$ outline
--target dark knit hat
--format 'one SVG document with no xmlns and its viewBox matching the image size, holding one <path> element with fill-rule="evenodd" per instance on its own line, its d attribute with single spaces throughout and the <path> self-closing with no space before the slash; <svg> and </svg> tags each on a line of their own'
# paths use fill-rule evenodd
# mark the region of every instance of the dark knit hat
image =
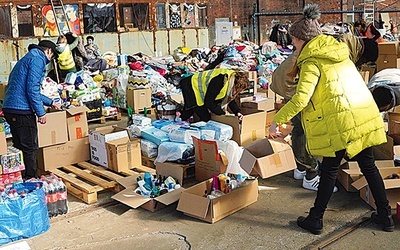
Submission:
<svg viewBox="0 0 400 250">
<path fill-rule="evenodd" d="M 52 49 L 55 57 L 58 57 L 58 54 L 56 49 L 57 47 L 57 45 L 53 42 L 49 40 L 41 40 L 38 45 L 38 46 Z"/>
<path fill-rule="evenodd" d="M 320 11 L 319 6 L 315 4 L 309 4 L 304 7 L 303 12 L 303 17 L 300 19 L 296 21 L 290 26 L 289 31 L 290 35 L 299 39 L 307 42 L 313 38 L 321 34 L 322 32 L 319 25 L 318 20 L 319 19 L 321 14 Z"/>
</svg>

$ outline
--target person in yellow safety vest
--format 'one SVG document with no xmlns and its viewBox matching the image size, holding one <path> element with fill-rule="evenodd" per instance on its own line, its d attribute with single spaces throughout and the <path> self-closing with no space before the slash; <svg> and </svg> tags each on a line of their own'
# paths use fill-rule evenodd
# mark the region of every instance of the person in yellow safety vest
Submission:
<svg viewBox="0 0 400 250">
<path fill-rule="evenodd" d="M 57 43 L 58 44 L 57 51 L 59 55 L 58 56 L 58 64 L 60 71 L 60 76 L 63 80 L 69 72 L 77 72 L 76 67 L 72 52 L 73 49 L 78 45 L 79 39 L 76 34 L 72 34 L 75 38 L 75 39 L 72 44 L 68 44 L 67 39 L 64 35 L 60 35 L 58 38 Z"/>
<path fill-rule="evenodd" d="M 218 69 L 208 70 L 181 79 L 180 84 L 184 101 L 184 106 L 180 116 L 182 120 L 188 120 L 194 113 L 198 116 L 200 121 L 208 122 L 211 118 L 210 112 L 217 115 L 224 115 L 227 109 L 226 106 L 241 120 L 243 116 L 239 107 L 235 100 L 238 95 L 249 86 L 248 74 L 249 73 L 227 69 L 219 68 Z"/>
</svg>

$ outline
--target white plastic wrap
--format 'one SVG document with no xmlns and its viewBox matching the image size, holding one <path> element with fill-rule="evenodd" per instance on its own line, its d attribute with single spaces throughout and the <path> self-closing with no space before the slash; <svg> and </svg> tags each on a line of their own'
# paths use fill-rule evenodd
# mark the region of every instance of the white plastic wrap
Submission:
<svg viewBox="0 0 400 250">
<path fill-rule="evenodd" d="M 164 142 L 159 145 L 158 150 L 158 155 L 154 162 L 156 162 L 175 161 L 181 159 L 184 153 L 188 148 L 193 146 L 187 144 L 175 142 Z"/>
<path fill-rule="evenodd" d="M 226 124 L 221 123 L 211 120 L 207 122 L 205 127 L 216 131 L 215 138 L 215 140 L 226 141 L 230 140 L 232 138 L 233 134 L 233 128 L 230 126 Z"/>
<path fill-rule="evenodd" d="M 158 153 L 158 146 L 154 143 L 150 141 L 143 139 L 141 141 L 141 153 L 145 156 L 151 158 L 153 158 L 157 157 Z"/>
<path fill-rule="evenodd" d="M 140 126 L 132 124 L 133 125 L 128 126 L 127 128 L 130 133 L 131 136 L 134 137 L 141 137 L 141 132 L 144 130 L 151 128 L 153 126 L 148 125 L 144 126 Z"/>
<path fill-rule="evenodd" d="M 217 141 L 218 150 L 224 152 L 224 153 L 228 160 L 228 164 L 226 172 L 228 173 L 237 174 L 242 174 L 242 176 L 248 176 L 248 173 L 243 170 L 240 165 L 239 162 L 243 152 L 243 147 L 238 146 L 236 142 L 232 140 L 227 140 L 229 141 Z"/>
<path fill-rule="evenodd" d="M 195 136 L 196 138 L 200 138 L 200 130 L 196 129 L 191 129 L 179 128 L 177 129 L 171 130 L 168 135 L 169 135 L 169 137 L 170 141 L 184 143 L 189 144 L 193 144 L 193 141 L 192 136 Z"/>
<path fill-rule="evenodd" d="M 136 114 L 132 114 L 132 124 L 135 125 L 140 126 L 144 126 L 151 125 L 151 118 L 143 116 L 143 115 Z"/>
</svg>

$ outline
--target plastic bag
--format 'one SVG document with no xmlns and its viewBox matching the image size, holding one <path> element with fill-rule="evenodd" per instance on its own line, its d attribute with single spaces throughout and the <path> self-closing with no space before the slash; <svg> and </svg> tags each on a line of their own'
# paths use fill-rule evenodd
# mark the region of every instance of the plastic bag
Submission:
<svg viewBox="0 0 400 250">
<path fill-rule="evenodd" d="M 186 144 L 182 143 L 172 142 L 164 142 L 159 145 L 158 151 L 158 155 L 155 161 L 156 162 L 175 161 L 181 159 L 186 159 L 193 155 L 194 155 L 194 149 L 193 145 Z"/>
<path fill-rule="evenodd" d="M 14 185 L 14 189 L 18 189 L 16 191 L 25 190 L 27 195 L 23 198 L 19 197 L 17 198 L 0 200 L 0 245 L 25 238 L 29 238 L 47 231 L 50 227 L 50 223 L 47 208 L 45 201 L 45 193 L 42 186 L 38 189 L 36 189 L 36 182 L 28 182 Z"/>
</svg>

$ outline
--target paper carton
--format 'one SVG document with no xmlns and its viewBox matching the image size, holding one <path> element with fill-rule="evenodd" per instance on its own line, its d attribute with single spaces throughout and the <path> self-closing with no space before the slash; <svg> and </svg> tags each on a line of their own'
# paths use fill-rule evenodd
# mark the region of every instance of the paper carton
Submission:
<svg viewBox="0 0 400 250">
<path fill-rule="evenodd" d="M 47 123 L 43 124 L 38 123 L 38 144 L 40 148 L 53 145 L 64 143 L 68 141 L 67 125 L 66 118 L 66 111 L 57 111 L 55 112 L 50 112 L 46 114 Z"/>
<path fill-rule="evenodd" d="M 193 140 L 193 144 L 195 149 L 195 179 L 199 181 L 203 181 L 208 179 L 212 177 L 212 174 L 218 174 L 226 172 L 227 164 L 223 162 L 221 157 L 218 151 L 218 147 L 216 141 L 202 140 L 192 136 Z"/>
<path fill-rule="evenodd" d="M 90 149 L 91 161 L 107 168 L 108 168 L 108 164 L 106 146 L 106 142 L 122 138 L 128 138 L 129 136 L 127 130 L 120 128 L 112 126 L 103 127 L 97 128 L 93 131 L 89 131 L 89 137 Z"/>
<path fill-rule="evenodd" d="M 134 139 L 130 140 L 128 137 L 122 138 L 106 142 L 106 146 L 108 163 L 108 168 L 113 170 L 117 172 L 122 172 L 130 170 L 134 167 L 138 167 L 142 166 L 141 158 L 140 139 Z"/>
<path fill-rule="evenodd" d="M 218 122 L 226 124 L 232 126 L 233 130 L 233 135 L 232 140 L 236 141 L 240 145 L 246 145 L 252 142 L 265 137 L 265 132 L 266 116 L 265 111 L 252 109 L 242 108 L 243 119 L 241 124 L 236 116 L 228 115 L 223 115 L 219 116 L 215 115 L 212 115 L 211 119 Z"/>
<path fill-rule="evenodd" d="M 126 94 L 127 106 L 130 107 L 137 113 L 145 108 L 148 108 L 152 106 L 151 103 L 151 89 L 148 88 L 144 89 L 136 89 L 129 87 L 127 90 Z"/>
<path fill-rule="evenodd" d="M 194 168 L 188 164 L 182 164 L 171 162 L 157 162 L 156 165 L 156 170 L 157 174 L 163 176 L 167 176 L 169 175 L 177 179 L 180 184 L 184 184 L 184 180 L 192 173 L 188 173 L 191 169 L 193 174 Z"/>
<path fill-rule="evenodd" d="M 90 160 L 90 152 L 89 141 L 88 137 L 83 138 L 52 146 L 46 147 L 39 149 L 38 154 L 37 160 L 38 164 L 38 168 L 45 171 L 49 171 L 56 168 L 60 166 L 64 166 L 73 164 Z"/>
<path fill-rule="evenodd" d="M 378 43 L 379 55 L 398 55 L 399 53 L 399 41 L 391 41 L 393 42 L 388 42 Z"/>
<path fill-rule="evenodd" d="M 244 170 L 248 173 L 252 175 L 257 174 L 262 178 L 266 178 L 280 174 L 296 168 L 295 159 L 291 148 L 286 142 L 279 140 L 269 140 L 264 138 L 250 144 L 244 147 L 243 153 L 239 163 Z"/>
<path fill-rule="evenodd" d="M 148 198 L 141 195 L 135 193 L 134 191 L 137 187 L 136 177 L 140 175 L 135 176 L 131 176 L 123 178 L 117 181 L 126 188 L 122 191 L 118 193 L 111 197 L 111 198 L 120 202 L 130 207 L 135 208 L 141 207 L 152 212 L 155 212 L 161 209 L 178 201 L 180 197 L 181 193 L 185 188 L 180 188 L 167 193 L 158 197 L 154 198 Z"/>
<path fill-rule="evenodd" d="M 67 124 L 69 140 L 74 140 L 82 138 L 87 136 L 88 134 L 88 128 L 87 115 L 86 113 L 89 109 L 85 106 L 80 106 L 82 107 L 77 107 L 68 109 L 66 110 L 67 114 Z"/>
<path fill-rule="evenodd" d="M 214 223 L 248 206 L 257 201 L 258 197 L 258 179 L 244 181 L 246 182 L 244 186 L 233 190 L 229 193 L 214 199 L 209 199 L 204 197 L 205 193 L 209 194 L 211 192 L 212 184 L 212 179 L 207 180 L 202 182 L 189 188 L 182 192 L 178 205 L 177 210 L 182 212 L 186 215 L 211 223 Z"/>
<path fill-rule="evenodd" d="M 274 99 L 272 98 L 263 98 L 261 99 L 256 101 L 246 102 L 241 103 L 241 106 L 245 108 L 255 109 L 258 110 L 269 111 L 274 110 Z"/>
<path fill-rule="evenodd" d="M 400 174 L 400 171 L 398 167 L 393 167 L 389 168 L 380 168 L 379 170 L 383 180 L 385 187 L 390 206 L 395 209 L 397 203 L 400 199 L 400 179 L 391 179 L 390 177 L 395 173 Z M 365 178 L 366 177 L 362 177 L 356 181 L 351 185 L 360 191 L 360 197 L 368 204 L 375 209 L 376 209 L 375 201 L 367 182 Z"/>
<path fill-rule="evenodd" d="M 377 70 L 378 72 L 384 69 L 389 68 L 400 68 L 400 58 L 397 57 L 397 55 L 379 55 L 377 60 L 376 62 L 377 66 Z"/>
</svg>

